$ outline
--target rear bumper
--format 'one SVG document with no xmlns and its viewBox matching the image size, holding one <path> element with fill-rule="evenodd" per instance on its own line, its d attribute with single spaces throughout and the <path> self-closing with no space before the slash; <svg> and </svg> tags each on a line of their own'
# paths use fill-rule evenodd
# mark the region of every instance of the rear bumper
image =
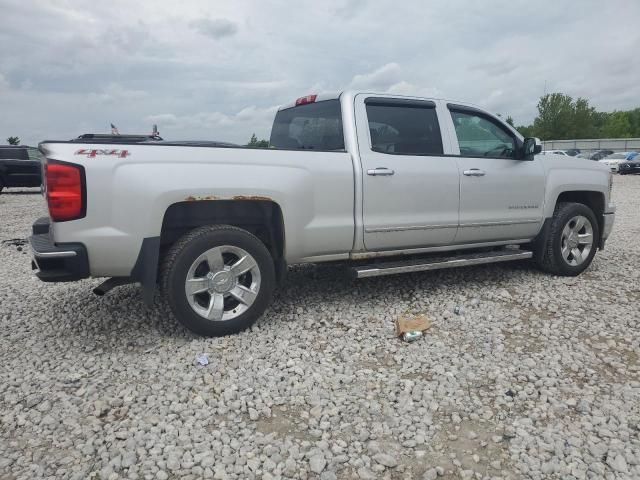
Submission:
<svg viewBox="0 0 640 480">
<path fill-rule="evenodd" d="M 32 268 L 38 270 L 35 275 L 41 280 L 47 282 L 65 282 L 78 280 L 89 277 L 89 263 L 85 246 L 79 243 L 71 243 L 57 244 L 52 241 L 49 231 L 49 219 L 44 217 L 37 220 L 32 227 L 33 233 L 29 239 L 33 257 Z"/>
</svg>

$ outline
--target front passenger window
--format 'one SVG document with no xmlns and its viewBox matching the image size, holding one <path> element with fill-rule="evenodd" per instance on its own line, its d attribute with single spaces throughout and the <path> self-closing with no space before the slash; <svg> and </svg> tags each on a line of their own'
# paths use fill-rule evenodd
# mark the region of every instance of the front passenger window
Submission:
<svg viewBox="0 0 640 480">
<path fill-rule="evenodd" d="M 479 157 L 508 158 L 515 158 L 516 150 L 515 138 L 500 125 L 480 115 L 468 112 L 451 111 L 453 121 L 459 145 L 461 156 Z"/>
</svg>

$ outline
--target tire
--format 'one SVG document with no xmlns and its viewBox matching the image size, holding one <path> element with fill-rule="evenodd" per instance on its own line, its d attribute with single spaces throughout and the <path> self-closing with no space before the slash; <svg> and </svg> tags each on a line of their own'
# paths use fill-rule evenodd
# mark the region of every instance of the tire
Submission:
<svg viewBox="0 0 640 480">
<path fill-rule="evenodd" d="M 204 336 L 222 336 L 237 333 L 250 327 L 264 312 L 271 300 L 276 281 L 274 262 L 268 250 L 260 240 L 249 232 L 232 226 L 221 225 L 198 228 L 186 234 L 170 247 L 163 260 L 160 273 L 161 293 L 177 320 L 194 333 Z"/>
<path fill-rule="evenodd" d="M 592 210 L 584 204 L 569 202 L 562 202 L 557 205 L 553 215 L 546 242 L 534 257 L 537 264 L 542 270 L 556 275 L 567 276 L 576 276 L 583 272 L 591 263 L 595 255 L 600 236 L 599 227 L 596 217 Z"/>
</svg>

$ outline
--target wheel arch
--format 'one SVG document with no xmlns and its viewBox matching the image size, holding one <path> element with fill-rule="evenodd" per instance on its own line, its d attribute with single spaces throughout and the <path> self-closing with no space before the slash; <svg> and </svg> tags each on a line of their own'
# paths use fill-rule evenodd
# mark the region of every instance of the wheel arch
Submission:
<svg viewBox="0 0 640 480">
<path fill-rule="evenodd" d="M 558 196 L 554 205 L 554 209 L 560 202 L 572 202 L 584 204 L 592 210 L 598 223 L 598 229 L 600 237 L 597 242 L 600 246 L 604 227 L 605 195 L 601 191 L 585 190 L 572 190 L 561 192 Z"/>
<path fill-rule="evenodd" d="M 540 255 L 546 244 L 553 215 L 559 203 L 566 202 L 573 202 L 583 204 L 587 206 L 593 211 L 598 223 L 598 229 L 600 237 L 597 242 L 599 250 L 603 248 L 602 238 L 604 226 L 605 197 L 604 193 L 596 190 L 578 189 L 574 190 L 569 190 L 561 191 L 557 196 L 554 202 L 549 205 L 550 211 L 545 215 L 545 219 L 542 227 L 539 233 L 531 244 L 532 248 L 536 255 Z"/>
<path fill-rule="evenodd" d="M 165 248 L 173 243 L 188 231 L 202 226 L 215 224 L 236 226 L 250 232 L 263 242 L 274 259 L 284 258 L 285 250 L 285 239 L 284 222 L 282 210 L 277 203 L 269 199 L 249 197 L 240 199 L 230 200 L 198 200 L 178 202 L 171 205 L 166 209 L 163 219 L 160 237 L 160 248 Z"/>
<path fill-rule="evenodd" d="M 208 225 L 230 225 L 249 231 L 264 243 L 273 258 L 278 282 L 282 279 L 286 270 L 285 251 L 286 252 L 284 219 L 280 205 L 270 199 L 259 197 L 241 197 L 240 199 L 226 200 L 200 200 L 192 199 L 174 203 L 168 206 L 164 213 L 159 237 L 144 238 L 137 260 L 130 275 L 133 280 L 141 283 L 143 288 L 143 299 L 148 305 L 152 304 L 161 259 L 170 246 L 186 233 L 196 228 Z"/>
</svg>

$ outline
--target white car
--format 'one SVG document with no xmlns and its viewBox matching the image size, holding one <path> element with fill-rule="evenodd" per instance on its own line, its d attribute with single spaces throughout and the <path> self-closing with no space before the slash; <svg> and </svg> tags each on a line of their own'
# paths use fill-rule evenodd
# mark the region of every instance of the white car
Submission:
<svg viewBox="0 0 640 480">
<path fill-rule="evenodd" d="M 570 156 L 566 151 L 558 150 L 546 150 L 548 151 L 544 151 L 540 152 L 544 155 L 553 154 L 559 155 Z"/>
<path fill-rule="evenodd" d="M 619 163 L 626 161 L 626 160 L 630 152 L 618 152 L 611 154 L 606 157 L 602 159 L 598 160 L 598 162 L 607 165 L 613 172 L 617 172 L 618 170 Z"/>
</svg>

